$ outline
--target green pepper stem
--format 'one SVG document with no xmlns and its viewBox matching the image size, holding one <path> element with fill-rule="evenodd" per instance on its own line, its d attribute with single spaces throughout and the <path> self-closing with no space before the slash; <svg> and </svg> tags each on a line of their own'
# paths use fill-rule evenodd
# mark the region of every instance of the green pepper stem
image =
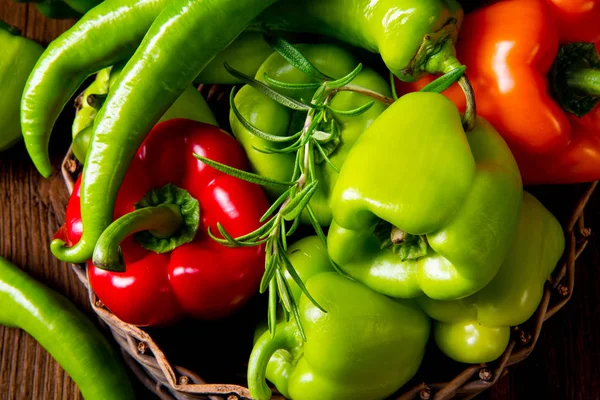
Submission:
<svg viewBox="0 0 600 400">
<path fill-rule="evenodd" d="M 283 349 L 288 350 L 302 345 L 303 341 L 299 336 L 299 332 L 291 322 L 285 324 L 277 329 L 274 338 L 267 330 L 259 339 L 255 344 L 249 359 L 247 380 L 250 393 L 253 399 L 260 400 L 267 400 L 271 398 L 272 392 L 265 380 L 266 371 L 269 361 L 274 353 L 278 350 Z M 287 388 L 277 387 L 284 396 L 288 397 Z M 281 373 L 282 376 L 290 377 L 290 371 L 286 371 L 289 373 Z M 292 368 L 291 363 L 287 363 L 285 368 Z"/>
<path fill-rule="evenodd" d="M 467 76 L 464 74 L 459 78 L 458 83 L 466 97 L 466 108 L 463 117 L 463 126 L 466 132 L 470 131 L 474 128 L 476 117 L 476 102 L 473 88 Z M 447 74 L 462 66 L 462 65 L 454 55 L 451 55 L 451 47 L 446 47 L 444 52 L 442 51 L 428 62 L 426 70 L 433 74 L 439 73 L 443 74 Z M 447 41 L 447 46 L 451 46 L 452 45 L 451 41 Z"/>
<path fill-rule="evenodd" d="M 149 231 L 154 236 L 160 238 L 167 238 L 173 235 L 183 226 L 184 222 L 179 206 L 172 204 L 162 204 L 157 206 L 141 208 L 125 215 L 113 222 L 101 235 L 96 245 L 93 255 L 93 262 L 96 267 L 111 271 L 121 272 L 125 271 L 125 267 L 123 258 L 120 248 L 120 244 L 125 238 L 134 233 L 144 231 Z"/>
<path fill-rule="evenodd" d="M 406 238 L 406 232 L 394 226 L 391 231 L 390 236 L 391 242 L 394 244 L 399 244 L 403 242 Z"/>
<path fill-rule="evenodd" d="M 583 95 L 590 96 L 596 96 L 600 97 L 600 70 L 595 68 L 584 67 L 580 68 L 574 68 L 565 72 L 567 87 Z"/>
<path fill-rule="evenodd" d="M 476 103 L 475 98 L 474 91 L 470 82 L 466 75 L 463 75 L 458 81 L 458 83 L 465 95 L 466 99 L 466 107 L 465 112 L 463 116 L 463 125 L 465 132 L 469 132 L 475 127 L 476 113 Z"/>
</svg>

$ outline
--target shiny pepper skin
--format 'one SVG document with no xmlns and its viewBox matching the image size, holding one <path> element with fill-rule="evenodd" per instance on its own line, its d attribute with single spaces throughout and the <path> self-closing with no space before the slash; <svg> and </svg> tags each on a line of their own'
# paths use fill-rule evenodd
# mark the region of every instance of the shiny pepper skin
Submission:
<svg viewBox="0 0 600 400">
<path fill-rule="evenodd" d="M 412 298 L 424 294 L 435 299 L 454 299 L 467 296 L 481 289 L 494 277 L 506 255 L 516 227 L 522 196 L 522 184 L 516 163 L 506 144 L 490 124 L 481 118 L 477 119 L 475 129 L 465 134 L 457 108 L 443 96 L 435 93 L 412 93 L 402 97 L 389 107 L 361 137 L 350 152 L 334 189 L 331 202 L 334 220 L 328 233 L 329 254 L 342 270 L 366 285 L 386 295 L 401 298 Z M 425 245 L 422 255 L 404 259 L 390 247 L 384 248 L 376 232 L 382 220 L 408 234 L 418 236 Z"/>
<path fill-rule="evenodd" d="M 175 119 L 157 125 L 139 149 L 119 192 L 115 209 L 115 219 L 132 211 L 135 204 L 151 189 L 159 188 L 170 183 L 188 191 L 200 204 L 200 225 L 194 240 L 167 253 L 158 254 L 143 248 L 130 236 L 121 245 L 127 271 L 121 273 L 101 270 L 88 261 L 88 275 L 93 289 L 104 304 L 123 321 L 138 325 L 166 325 L 187 316 L 208 319 L 226 316 L 246 302 L 256 291 L 264 270 L 264 250 L 263 246 L 253 247 L 229 248 L 217 243 L 207 235 L 208 227 L 218 233 L 216 225 L 219 221 L 232 236 L 246 234 L 260 226 L 259 219 L 269 206 L 260 187 L 216 171 L 192 157 L 196 153 L 239 169 L 247 169 L 247 159 L 241 148 L 231 136 L 214 126 L 189 120 Z M 75 187 L 67 208 L 66 237 L 69 244 L 77 243 L 83 231 L 80 209 L 80 179 Z"/>
<path fill-rule="evenodd" d="M 286 278 L 293 289 L 293 295 L 300 304 L 300 317 L 306 333 L 306 343 L 302 339 L 293 320 L 277 324 L 275 338 L 266 330 L 257 341 L 250 357 L 248 373 L 249 388 L 253 399 L 262 400 L 270 398 L 271 392 L 264 380 L 265 376 L 287 397 L 294 400 L 325 400 L 342 399 L 373 400 L 385 398 L 397 390 L 415 374 L 423 357 L 430 330 L 429 318 L 411 301 L 391 299 L 340 275 L 333 270 L 324 245 L 318 237 L 312 236 L 300 240 L 288 248 L 289 258 L 311 294 L 328 313 L 323 313 L 303 295 L 288 274 Z"/>
</svg>

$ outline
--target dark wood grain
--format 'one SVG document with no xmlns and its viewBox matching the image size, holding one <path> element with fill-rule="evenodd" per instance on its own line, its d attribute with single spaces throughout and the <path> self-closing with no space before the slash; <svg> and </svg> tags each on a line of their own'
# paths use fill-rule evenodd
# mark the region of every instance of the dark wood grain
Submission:
<svg viewBox="0 0 600 400">
<path fill-rule="evenodd" d="M 50 252 L 48 246 L 54 232 L 64 220 L 64 209 L 68 196 L 61 178 L 57 173 L 49 179 L 42 179 L 29 160 L 23 145 L 19 144 L 12 149 L 0 154 L 0 254 L 17 264 L 30 274 L 72 299 L 79 308 L 91 314 L 85 291 L 66 264 L 57 261 Z M 70 378 L 45 350 L 30 336 L 19 330 L 0 327 L 0 399 L 81 399 L 79 390 Z M 20 28 L 25 36 L 47 44 L 71 25 L 72 21 L 54 21 L 46 19 L 32 6 L 0 0 L 0 19 Z M 66 140 L 60 140 L 51 147 L 54 165 L 59 165 L 61 153 L 65 151 L 68 144 Z"/>
<path fill-rule="evenodd" d="M 600 399 L 600 243 L 596 234 L 578 264 L 575 293 L 571 302 L 545 325 L 537 348 L 527 361 L 516 367 L 491 390 L 480 398 L 497 399 Z M 0 154 L 0 255 L 8 258 L 32 275 L 72 299 L 78 307 L 91 315 L 84 290 L 66 264 L 57 261 L 49 251 L 48 246 L 53 234 L 63 221 L 67 194 L 60 176 L 56 174 L 49 179 L 41 179 L 28 159 L 24 147 L 21 143 L 9 151 Z M 0 327 L 0 399 L 77 399 L 81 397 L 76 386 L 68 376 L 40 346 L 28 335 L 19 330 Z M 52 21 L 41 16 L 33 6 L 0 0 L 0 18 L 21 28 L 26 36 L 46 44 L 71 25 L 71 21 Z M 69 113 L 59 121 L 51 151 L 54 164 L 57 168 L 69 142 Z M 542 193 L 544 202 L 557 212 L 568 209 L 572 189 L 560 188 Z M 587 225 L 600 233 L 600 195 L 595 195 L 587 213 Z M 147 393 L 141 392 L 141 398 L 147 398 Z"/>
</svg>

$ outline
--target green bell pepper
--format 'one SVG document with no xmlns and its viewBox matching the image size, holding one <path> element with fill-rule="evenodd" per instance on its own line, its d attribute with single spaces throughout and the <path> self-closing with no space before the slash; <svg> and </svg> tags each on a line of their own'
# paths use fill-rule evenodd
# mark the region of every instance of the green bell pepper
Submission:
<svg viewBox="0 0 600 400">
<path fill-rule="evenodd" d="M 21 138 L 20 115 L 20 101 L 28 77 L 44 49 L 38 43 L 20 36 L 20 31 L 0 20 L 0 49 L 2 49 L 2 57 L 0 61 L 0 108 L 0 151 L 8 149 Z"/>
<path fill-rule="evenodd" d="M 565 240 L 561 226 L 554 216 L 533 196 L 525 191 L 517 230 L 511 248 L 498 273 L 490 283 L 480 291 L 464 299 L 449 301 L 439 301 L 430 299 L 424 296 L 418 299 L 419 304 L 426 313 L 436 320 L 434 327 L 435 340 L 439 348 L 447 355 L 457 361 L 468 363 L 484 363 L 497 359 L 507 347 L 510 336 L 510 327 L 522 324 L 532 316 L 542 299 L 545 281 L 554 269 L 564 250 Z"/>
<path fill-rule="evenodd" d="M 228 63 L 233 68 L 249 76 L 254 76 L 260 65 L 274 52 L 263 38 L 262 34 L 253 32 L 244 32 L 210 62 L 194 80 L 195 84 L 205 83 L 212 84 L 237 84 L 242 82 L 224 69 L 224 63 Z"/>
<path fill-rule="evenodd" d="M 307 341 L 303 341 L 294 321 L 284 322 L 277 325 L 274 338 L 267 330 L 256 342 L 249 361 L 248 374 L 249 389 L 253 399 L 270 399 L 271 392 L 265 381 L 265 375 L 286 397 L 297 400 L 308 399 L 359 399 L 364 400 L 385 398 L 397 390 L 416 374 L 423 357 L 430 330 L 430 320 L 412 301 L 391 299 L 338 274 L 333 270 L 327 255 L 327 250 L 317 236 L 302 239 L 290 247 L 288 251 L 290 261 L 306 285 L 309 292 L 328 313 L 323 313 L 302 293 L 288 274 L 285 278 L 291 286 L 294 298 L 299 299 L 300 318 L 304 327 Z"/>
<path fill-rule="evenodd" d="M 465 134 L 457 108 L 441 95 L 434 93 L 413 93 L 402 97 L 388 108 L 359 139 L 348 156 L 334 189 L 331 201 L 334 220 L 328 234 L 329 254 L 342 270 L 377 291 L 393 297 L 410 298 L 424 294 L 435 299 L 453 299 L 465 297 L 481 289 L 494 277 L 506 255 L 516 228 L 522 196 L 522 183 L 517 165 L 507 145 L 491 125 L 481 118 L 477 119 L 475 129 Z"/>
<path fill-rule="evenodd" d="M 124 64 L 120 64 L 116 66 L 106 68 L 98 72 L 95 79 L 83 93 L 81 100 L 81 107 L 77 112 L 72 126 L 73 140 L 73 152 L 78 160 L 83 164 L 92 138 L 94 121 L 98 112 L 110 90 L 114 85 Z M 185 118 L 218 126 L 216 119 L 203 97 L 194 87 L 190 85 L 168 110 L 164 113 L 159 122 L 177 118 Z"/>
<path fill-rule="evenodd" d="M 77 159 L 82 163 L 84 162 L 91 137 L 94 120 L 109 91 L 109 84 L 111 72 L 111 67 L 100 70 L 97 74 L 95 79 L 76 100 L 76 114 L 72 126 L 72 136 L 73 140 L 72 147 L 73 152 Z"/>
<path fill-rule="evenodd" d="M 304 123 L 303 113 L 291 110 L 277 103 L 247 84 L 236 95 L 234 101 L 237 108 L 243 117 L 258 129 L 273 135 L 282 136 L 299 131 Z M 247 130 L 232 111 L 229 116 L 233 133 L 243 146 L 248 156 L 252 167 L 257 174 L 277 180 L 290 181 L 294 170 L 294 155 L 277 153 L 273 154 L 264 153 L 264 147 L 285 148 L 290 143 L 272 143 L 256 136 Z M 350 53 L 334 45 L 326 44 L 304 45 L 294 45 L 320 71 L 333 78 L 340 78 L 351 72 L 359 63 Z M 356 139 L 365 131 L 387 107 L 383 104 L 376 101 L 369 110 L 358 116 L 335 115 L 341 130 L 341 141 L 329 157 L 331 161 L 337 168 L 341 168 Z M 310 202 L 319 222 L 323 226 L 328 226 L 331 222 L 332 217 L 329 199 L 337 178 L 338 174 L 330 165 L 321 161 L 316 167 L 316 178 L 320 183 Z M 273 53 L 261 66 L 255 77 L 258 81 L 265 82 L 265 74 L 274 79 L 288 83 L 314 83 L 312 78 L 293 67 L 277 53 Z M 380 93 L 389 97 L 390 91 L 388 83 L 370 68 L 364 68 L 352 83 Z M 353 92 L 338 92 L 331 100 L 329 104 L 333 109 L 342 110 L 354 109 L 372 101 L 369 97 Z M 299 90 L 288 90 L 276 88 L 279 92 L 295 99 L 310 101 L 316 89 Z M 267 188 L 268 195 L 275 197 L 280 196 L 283 190 Z M 308 221 L 304 213 L 302 222 Z"/>
</svg>

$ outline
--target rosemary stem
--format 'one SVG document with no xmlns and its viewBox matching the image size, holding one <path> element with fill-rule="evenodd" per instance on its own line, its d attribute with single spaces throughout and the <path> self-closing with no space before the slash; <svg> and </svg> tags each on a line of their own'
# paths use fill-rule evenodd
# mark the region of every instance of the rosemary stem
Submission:
<svg viewBox="0 0 600 400">
<path fill-rule="evenodd" d="M 344 91 L 350 91 L 354 92 L 359 93 L 372 98 L 382 103 L 390 105 L 394 102 L 394 99 L 381 94 L 375 91 L 356 85 L 352 84 L 348 84 L 336 89 L 335 88 L 335 92 Z"/>
</svg>

